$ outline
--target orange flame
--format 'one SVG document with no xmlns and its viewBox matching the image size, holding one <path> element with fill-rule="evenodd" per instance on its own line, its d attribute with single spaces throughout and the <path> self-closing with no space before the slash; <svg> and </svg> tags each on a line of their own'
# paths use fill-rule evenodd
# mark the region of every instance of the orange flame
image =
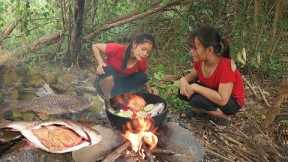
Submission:
<svg viewBox="0 0 288 162">
<path fill-rule="evenodd" d="M 137 152 L 144 158 L 145 156 L 143 152 L 143 148 L 142 145 L 145 144 L 147 145 L 150 150 L 154 149 L 157 146 L 158 140 L 157 136 L 153 133 L 157 132 L 155 128 L 153 128 L 153 122 L 151 117 L 141 118 L 143 117 L 138 117 L 136 113 L 133 113 L 132 120 L 126 124 L 125 132 L 123 136 L 130 141 L 132 148 L 133 151 Z"/>
</svg>

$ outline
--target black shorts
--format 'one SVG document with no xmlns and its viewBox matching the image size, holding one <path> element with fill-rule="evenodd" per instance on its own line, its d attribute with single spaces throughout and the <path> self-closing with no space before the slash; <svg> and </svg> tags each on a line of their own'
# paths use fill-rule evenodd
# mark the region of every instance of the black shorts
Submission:
<svg viewBox="0 0 288 162">
<path fill-rule="evenodd" d="M 197 93 L 192 95 L 189 99 L 185 96 L 184 96 L 179 93 L 179 97 L 184 100 L 189 102 L 189 103 L 192 107 L 199 108 L 203 109 L 207 111 L 215 111 L 219 108 L 222 112 L 228 115 L 234 114 L 238 112 L 240 108 L 239 104 L 237 102 L 234 97 L 231 96 L 226 105 L 225 106 L 221 106 L 216 104 L 205 97 Z"/>
<path fill-rule="evenodd" d="M 105 73 L 101 75 L 97 76 L 97 78 L 95 81 L 94 85 L 98 91 L 100 90 L 100 86 L 99 84 L 100 80 L 101 80 L 107 77 L 111 76 L 113 77 L 114 85 L 112 88 L 111 95 L 111 97 L 123 94 L 123 93 L 132 92 L 138 92 L 143 91 L 145 85 L 148 80 L 148 75 L 143 72 L 137 72 L 127 76 L 115 71 L 111 66 L 107 65 L 109 66 L 105 67 L 104 68 Z"/>
</svg>

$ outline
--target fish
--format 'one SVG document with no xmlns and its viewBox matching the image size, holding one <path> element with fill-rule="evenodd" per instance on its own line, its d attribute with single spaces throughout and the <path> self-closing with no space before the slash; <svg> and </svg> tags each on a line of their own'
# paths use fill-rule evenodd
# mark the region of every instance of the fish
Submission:
<svg viewBox="0 0 288 162">
<path fill-rule="evenodd" d="M 6 129 L 1 129 L 0 132 L 0 158 L 3 154 L 4 156 L 4 153 L 8 152 L 10 148 L 11 148 L 21 141 L 23 138 L 22 134 L 18 132 L 13 131 L 12 132 L 10 128 L 4 128 Z M 0 126 L 2 124 L 1 122 Z"/>
<path fill-rule="evenodd" d="M 5 143 L 1 142 L 0 143 L 0 157 L 9 151 L 10 151 L 11 148 L 23 140 L 20 138 L 16 138 L 18 139 L 14 139 L 8 142 L 3 142 Z"/>
<path fill-rule="evenodd" d="M 13 131 L 12 132 L 9 128 L 7 129 L 1 129 L 0 134 L 0 143 L 7 143 L 14 140 L 21 138 L 22 134 L 21 136 L 21 133 Z"/>
<path fill-rule="evenodd" d="M 36 113 L 40 113 L 48 115 L 62 114 L 69 113 L 76 113 L 81 111 L 87 109 L 92 106 L 92 102 L 87 99 L 84 98 L 79 96 L 63 95 L 58 95 L 53 94 L 44 96 L 38 97 L 36 97 L 29 101 L 21 101 L 14 107 L 9 107 L 9 106 L 2 111 L 16 110 L 20 112 L 25 112 L 32 111 Z"/>
<path fill-rule="evenodd" d="M 118 109 L 122 109 L 126 111 L 129 110 L 136 112 L 137 112 L 144 108 L 146 104 L 146 103 L 143 97 L 140 96 L 132 93 L 126 93 L 121 95 L 113 97 L 111 100 L 112 107 Z"/>
<path fill-rule="evenodd" d="M 75 151 L 85 147 L 94 145 L 99 143 L 102 139 L 100 133 L 88 126 L 69 120 L 55 120 L 53 121 L 37 121 L 29 122 L 21 121 L 13 122 L 9 123 L 2 127 L 3 130 L 9 128 L 15 131 L 19 131 L 24 137 L 27 140 L 31 143 L 33 147 L 52 153 L 63 153 Z"/>
</svg>

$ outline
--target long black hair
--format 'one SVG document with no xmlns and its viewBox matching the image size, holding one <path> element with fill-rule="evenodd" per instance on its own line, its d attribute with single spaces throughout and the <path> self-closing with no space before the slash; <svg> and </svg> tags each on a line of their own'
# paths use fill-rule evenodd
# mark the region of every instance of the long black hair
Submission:
<svg viewBox="0 0 288 162">
<path fill-rule="evenodd" d="M 131 55 L 133 44 L 134 43 L 138 44 L 147 43 L 151 43 L 153 48 L 155 48 L 156 44 L 155 46 L 155 40 L 153 36 L 151 35 L 153 34 L 147 33 L 141 33 L 139 34 L 138 34 L 131 38 L 131 39 L 127 48 L 125 52 L 124 61 L 123 59 L 122 69 L 128 68 L 127 67 L 128 61 Z"/>
<path fill-rule="evenodd" d="M 228 58 L 230 58 L 230 52 L 229 43 L 221 37 L 218 31 L 214 28 L 208 25 L 205 25 L 201 26 L 190 35 L 189 40 L 190 45 L 194 46 L 194 43 L 196 36 L 198 39 L 202 44 L 205 48 L 212 47 L 213 47 L 215 53 L 217 54 L 221 54 L 221 56 Z"/>
</svg>

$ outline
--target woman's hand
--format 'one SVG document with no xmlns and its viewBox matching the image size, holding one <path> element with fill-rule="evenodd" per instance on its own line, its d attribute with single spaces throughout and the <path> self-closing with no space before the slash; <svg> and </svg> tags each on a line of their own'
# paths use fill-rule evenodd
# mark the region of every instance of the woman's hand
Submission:
<svg viewBox="0 0 288 162">
<path fill-rule="evenodd" d="M 92 49 L 95 59 L 96 59 L 96 63 L 98 63 L 98 66 L 96 68 L 96 74 L 99 75 L 103 74 L 105 73 L 103 69 L 103 67 L 107 66 L 105 62 L 104 62 L 102 57 L 100 53 L 106 53 L 106 44 L 104 43 L 97 43 L 92 45 Z"/>
<path fill-rule="evenodd" d="M 108 66 L 104 63 L 102 63 L 98 65 L 96 69 L 96 74 L 99 75 L 106 73 L 105 72 L 103 68 L 104 67 Z"/>
<path fill-rule="evenodd" d="M 151 87 L 150 85 L 146 84 L 146 90 L 149 91 L 147 92 L 155 95 L 159 95 L 159 92 L 157 88 L 155 87 Z"/>
<path fill-rule="evenodd" d="M 149 87 L 151 88 L 147 89 L 148 92 L 155 95 L 159 95 L 159 93 L 158 89 L 154 87 Z"/>
<path fill-rule="evenodd" d="M 180 94 L 187 97 L 192 96 L 190 95 L 189 94 L 189 84 L 187 80 L 186 81 L 185 77 L 182 77 L 180 80 Z"/>
<path fill-rule="evenodd" d="M 186 96 L 189 98 L 195 93 L 195 87 L 199 85 L 196 83 L 192 83 L 194 84 L 188 85 L 188 89 L 187 87 L 188 91 L 188 92 Z"/>
</svg>

